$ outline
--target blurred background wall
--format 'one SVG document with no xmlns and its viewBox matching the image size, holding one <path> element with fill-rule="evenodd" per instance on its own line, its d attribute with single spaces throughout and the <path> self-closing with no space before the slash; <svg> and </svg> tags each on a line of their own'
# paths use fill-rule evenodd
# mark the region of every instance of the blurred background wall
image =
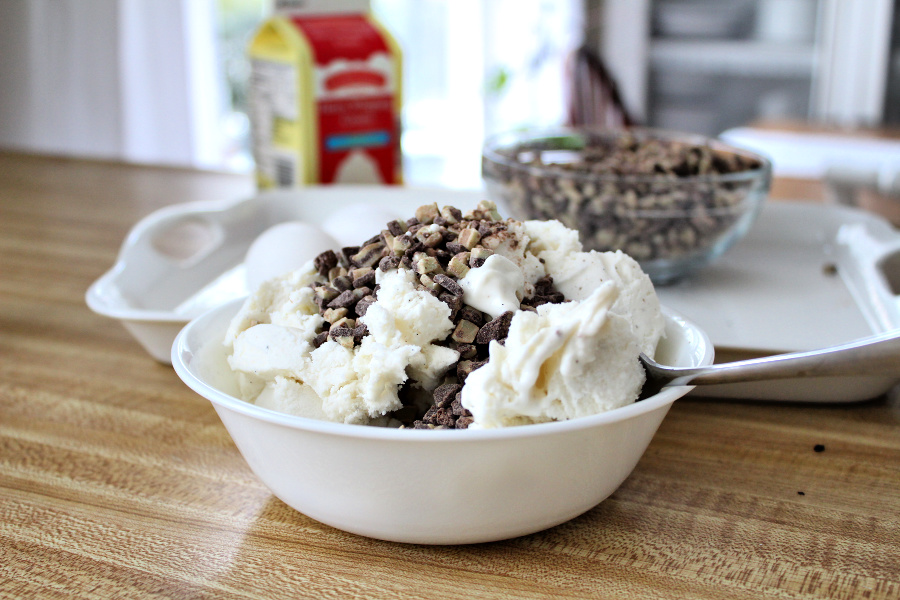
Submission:
<svg viewBox="0 0 900 600">
<path fill-rule="evenodd" d="M 794 119 L 851 126 L 888 126 L 900 123 L 899 0 L 372 0 L 372 9 L 404 47 L 404 153 L 410 182 L 466 187 L 479 185 L 479 149 L 484 136 L 503 129 L 561 124 L 566 120 L 570 56 L 583 42 L 597 51 L 620 88 L 625 104 L 640 123 L 712 135 L 762 119 Z M 0 149 L 248 172 L 252 169 L 244 91 L 248 68 L 244 50 L 254 29 L 273 9 L 272 0 L 1 0 L 0 5 Z"/>
</svg>

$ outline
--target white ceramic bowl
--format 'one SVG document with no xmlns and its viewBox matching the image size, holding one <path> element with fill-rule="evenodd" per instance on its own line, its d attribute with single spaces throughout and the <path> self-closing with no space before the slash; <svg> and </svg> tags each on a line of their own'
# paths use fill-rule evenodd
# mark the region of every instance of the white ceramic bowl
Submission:
<svg viewBox="0 0 900 600">
<path fill-rule="evenodd" d="M 251 469 L 278 498 L 309 517 L 343 530 L 384 540 L 426 544 L 452 544 L 494 541 L 536 532 L 567 521 L 592 508 L 613 493 L 633 470 L 673 402 L 692 388 L 672 387 L 646 400 L 601 414 L 567 421 L 492 430 L 403 430 L 324 422 L 271 411 L 243 401 L 236 396 L 236 381 L 226 362 L 222 340 L 229 321 L 241 304 L 234 300 L 191 321 L 178 335 L 172 347 L 172 364 L 184 383 L 211 402 Z M 667 309 L 665 338 L 660 344 L 656 357 L 664 363 L 682 366 L 710 365 L 714 350 L 704 331 Z"/>
</svg>

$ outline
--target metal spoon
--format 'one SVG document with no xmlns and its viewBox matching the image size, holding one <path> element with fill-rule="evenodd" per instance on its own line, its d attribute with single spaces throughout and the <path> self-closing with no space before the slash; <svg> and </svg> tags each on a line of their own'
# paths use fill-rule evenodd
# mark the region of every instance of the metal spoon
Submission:
<svg viewBox="0 0 900 600">
<path fill-rule="evenodd" d="M 790 378 L 856 375 L 897 375 L 900 379 L 900 329 L 854 341 L 846 344 L 818 350 L 790 353 L 746 360 L 699 367 L 672 367 L 659 364 L 642 353 L 639 358 L 648 377 L 640 394 L 642 399 L 658 393 L 662 388 L 673 385 L 700 385 L 721 384 Z"/>
</svg>

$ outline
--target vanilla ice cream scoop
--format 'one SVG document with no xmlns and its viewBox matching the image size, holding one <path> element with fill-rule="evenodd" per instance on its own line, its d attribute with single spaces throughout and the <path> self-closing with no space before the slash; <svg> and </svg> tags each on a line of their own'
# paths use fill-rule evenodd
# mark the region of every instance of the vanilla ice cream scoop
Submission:
<svg viewBox="0 0 900 600">
<path fill-rule="evenodd" d="M 577 418 L 635 402 L 645 378 L 638 354 L 653 355 L 665 324 L 654 288 L 635 260 L 620 252 L 584 252 L 575 232 L 556 222 L 502 220 L 493 204 L 485 201 L 467 214 L 453 207 L 421 206 L 410 220 L 388 220 L 377 233 L 353 245 L 322 251 L 297 270 L 263 281 L 232 320 L 224 342 L 243 397 L 261 406 L 306 417 L 354 424 L 391 425 L 422 429 L 492 428 Z M 271 257 L 261 253 L 258 264 L 269 264 Z"/>
<path fill-rule="evenodd" d="M 634 402 L 639 395 L 644 379 L 642 367 L 635 358 L 641 352 L 628 320 L 610 311 L 619 295 L 618 287 L 612 282 L 605 282 L 583 301 L 542 305 L 534 312 L 519 312 L 513 318 L 505 344 L 491 343 L 489 362 L 469 375 L 461 395 L 462 405 L 471 411 L 478 426 L 490 428 L 575 418 L 605 411 Z"/>
<path fill-rule="evenodd" d="M 494 254 L 488 257 L 482 266 L 470 270 L 459 282 L 463 290 L 463 302 L 495 318 L 508 311 L 517 311 L 520 307 L 520 299 L 524 293 L 525 285 L 525 278 L 523 272 L 517 265 L 507 258 L 498 254 Z"/>
</svg>

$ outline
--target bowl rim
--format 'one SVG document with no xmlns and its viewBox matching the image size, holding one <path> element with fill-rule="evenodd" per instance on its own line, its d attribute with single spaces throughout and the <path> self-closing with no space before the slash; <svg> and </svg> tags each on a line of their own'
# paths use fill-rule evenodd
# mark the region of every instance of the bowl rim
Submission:
<svg viewBox="0 0 900 600">
<path fill-rule="evenodd" d="M 666 388 L 654 396 L 609 411 L 574 419 L 503 428 L 454 430 L 414 430 L 338 423 L 293 415 L 257 406 L 219 390 L 200 378 L 189 365 L 189 358 L 201 348 L 190 348 L 188 340 L 194 330 L 227 312 L 235 313 L 244 299 L 236 299 L 207 311 L 191 321 L 178 333 L 172 346 L 171 361 L 176 373 L 189 388 L 212 403 L 217 410 L 221 408 L 265 422 L 311 433 L 350 438 L 405 443 L 449 443 L 477 442 L 537 436 L 564 434 L 627 420 L 671 404 L 696 386 L 677 386 Z M 699 365 L 712 364 L 714 348 L 707 334 L 694 323 L 673 310 L 662 306 L 663 315 L 694 335 L 700 357 Z"/>
<path fill-rule="evenodd" d="M 510 130 L 494 134 L 486 138 L 482 146 L 482 159 L 520 172 L 538 176 L 563 175 L 570 179 L 598 182 L 657 183 L 676 183 L 680 184 L 703 183 L 724 183 L 757 179 L 770 180 L 772 172 L 772 160 L 763 154 L 730 144 L 719 138 L 681 131 L 648 127 L 631 127 L 616 129 L 597 127 L 564 127 L 556 127 Z M 549 165 L 537 166 L 524 164 L 499 153 L 498 148 L 530 139 L 561 137 L 582 134 L 598 135 L 613 138 L 628 134 L 635 134 L 647 138 L 682 142 L 737 154 L 758 161 L 761 167 L 723 174 L 681 176 L 675 177 L 666 174 L 650 175 L 645 174 L 627 175 L 604 173 L 589 173 L 569 170 Z M 482 168 L 482 177 L 486 180 L 491 178 Z"/>
</svg>

